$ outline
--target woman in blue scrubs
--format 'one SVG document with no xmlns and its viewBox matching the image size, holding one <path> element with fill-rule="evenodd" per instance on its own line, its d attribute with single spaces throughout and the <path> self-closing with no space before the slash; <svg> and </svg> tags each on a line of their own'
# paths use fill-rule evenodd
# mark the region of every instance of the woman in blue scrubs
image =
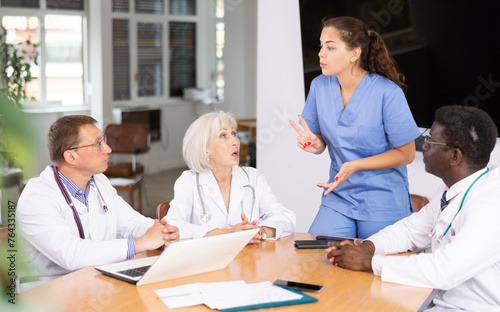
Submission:
<svg viewBox="0 0 500 312">
<path fill-rule="evenodd" d="M 319 211 L 309 230 L 313 233 L 365 238 L 411 213 L 411 208 L 406 166 L 413 161 L 415 154 L 415 139 L 420 135 L 404 95 L 404 77 L 398 70 L 383 41 L 377 33 L 368 29 L 361 20 L 351 17 L 338 17 L 324 20 L 320 41 L 319 59 L 323 74 L 313 80 L 300 120 L 303 130 L 290 120 L 291 125 L 298 133 L 298 146 L 306 152 L 321 154 L 327 147 L 331 160 L 329 182 L 317 184 L 325 190 Z"/>
</svg>

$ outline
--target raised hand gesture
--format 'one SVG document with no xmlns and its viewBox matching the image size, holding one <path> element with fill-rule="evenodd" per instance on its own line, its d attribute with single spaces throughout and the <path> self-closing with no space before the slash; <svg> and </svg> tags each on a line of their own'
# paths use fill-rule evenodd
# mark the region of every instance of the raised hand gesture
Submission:
<svg viewBox="0 0 500 312">
<path fill-rule="evenodd" d="M 297 138 L 297 146 L 303 150 L 315 154 L 321 154 L 324 150 L 326 146 L 323 140 L 321 135 L 312 132 L 309 128 L 306 122 L 303 117 L 299 115 L 298 117 L 304 129 L 303 131 L 297 124 L 290 120 L 289 123 L 299 135 Z"/>
</svg>

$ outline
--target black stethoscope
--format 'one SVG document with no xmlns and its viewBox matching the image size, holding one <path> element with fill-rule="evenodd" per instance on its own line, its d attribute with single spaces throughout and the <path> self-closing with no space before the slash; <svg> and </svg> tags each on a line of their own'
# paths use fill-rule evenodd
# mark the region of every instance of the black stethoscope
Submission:
<svg viewBox="0 0 500 312">
<path fill-rule="evenodd" d="M 451 227 L 453 222 L 458 214 L 461 210 L 465 199 L 473 185 L 483 176 L 489 171 L 489 168 L 487 168 L 485 172 L 484 172 L 473 181 L 466 191 L 463 197 L 460 205 L 458 210 L 446 229 L 443 234 L 438 237 L 437 242 L 439 244 L 441 243 L 445 235 L 447 234 Z M 432 234 L 429 234 L 430 237 L 432 237 Z"/>
<path fill-rule="evenodd" d="M 79 216 L 69 194 L 64 186 L 59 174 L 57 167 L 53 166 L 53 170 L 55 179 L 57 184 L 61 191 L 67 203 L 71 208 L 73 213 L 74 219 L 77 225 L 80 238 L 85 239 L 83 227 Z M 108 209 L 103 197 L 96 184 L 95 181 L 93 183 L 98 193 L 105 214 L 108 210 Z"/>
<path fill-rule="evenodd" d="M 203 211 L 200 215 L 200 219 L 205 223 L 207 223 L 211 220 L 211 216 L 208 213 L 206 209 L 205 204 L 200 187 L 199 180 L 199 174 L 200 173 L 196 172 L 196 176 L 197 188 L 200 199 L 202 206 Z M 252 205 L 250 218 L 252 217 L 254 208 L 255 200 L 255 189 L 249 184 L 243 186 L 243 188 L 247 187 L 248 189 L 249 187 L 252 192 Z M 249 182 L 250 183 L 249 175 L 248 174 L 244 169 L 240 167 L 246 175 Z M 241 204 L 242 208 L 242 212 L 243 210 L 243 200 Z"/>
</svg>

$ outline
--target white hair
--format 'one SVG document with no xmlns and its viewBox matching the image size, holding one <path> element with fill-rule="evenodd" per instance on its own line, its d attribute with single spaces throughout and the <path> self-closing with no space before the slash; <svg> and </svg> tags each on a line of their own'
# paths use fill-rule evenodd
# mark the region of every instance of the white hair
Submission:
<svg viewBox="0 0 500 312">
<path fill-rule="evenodd" d="M 473 125 L 469 132 L 471 136 L 473 141 L 476 142 L 478 141 L 479 137 L 474 126 Z"/>
<path fill-rule="evenodd" d="M 211 112 L 203 115 L 193 122 L 187 130 L 183 140 L 183 158 L 189 168 L 197 172 L 201 172 L 211 168 L 209 160 L 207 158 L 207 147 L 217 136 L 219 131 L 226 126 L 230 126 L 237 129 L 237 123 L 235 118 L 231 114 L 221 111 L 216 112 Z"/>
</svg>

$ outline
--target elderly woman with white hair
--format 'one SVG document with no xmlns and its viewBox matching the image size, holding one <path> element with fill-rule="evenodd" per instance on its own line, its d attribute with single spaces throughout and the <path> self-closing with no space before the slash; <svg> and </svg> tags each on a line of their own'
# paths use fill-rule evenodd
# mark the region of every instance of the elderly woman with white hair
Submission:
<svg viewBox="0 0 500 312">
<path fill-rule="evenodd" d="M 183 142 L 183 157 L 190 170 L 185 171 L 177 180 L 174 187 L 174 198 L 170 203 L 170 208 L 166 217 L 168 223 L 178 227 L 181 239 L 202 237 L 227 233 L 261 227 L 259 232 L 250 242 L 255 243 L 262 239 L 271 238 L 277 239 L 289 235 L 294 232 L 296 221 L 295 214 L 278 202 L 263 174 L 253 167 L 239 167 L 239 156 L 240 142 L 237 136 L 237 122 L 230 114 L 220 111 L 205 114 L 192 123 L 185 135 Z"/>
</svg>

